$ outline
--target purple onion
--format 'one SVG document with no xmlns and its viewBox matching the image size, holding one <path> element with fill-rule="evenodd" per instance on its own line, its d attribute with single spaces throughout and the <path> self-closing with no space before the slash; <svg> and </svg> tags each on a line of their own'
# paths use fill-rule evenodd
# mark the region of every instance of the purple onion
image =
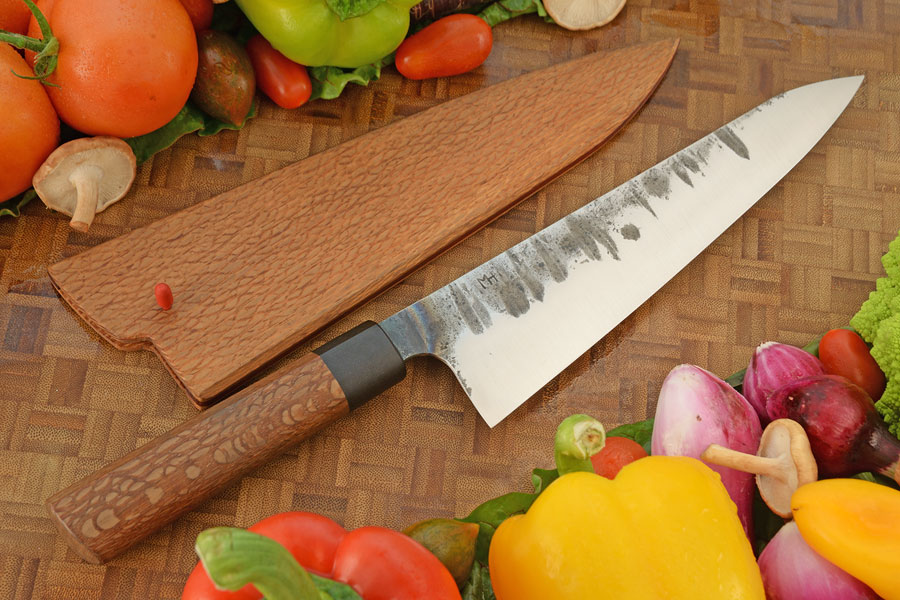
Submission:
<svg viewBox="0 0 900 600">
<path fill-rule="evenodd" d="M 758 561 L 766 593 L 767 600 L 878 600 L 879 596 L 870 588 L 860 581 L 825 559 L 811 548 L 802 537 L 795 522 L 791 521 L 783 526 L 764 549 Z"/>
<path fill-rule="evenodd" d="M 680 365 L 671 370 L 663 382 L 657 405 L 651 443 L 652 455 L 686 456 L 696 458 L 711 444 L 717 444 L 743 453 L 756 454 L 762 430 L 758 416 L 747 400 L 724 381 L 700 367 L 689 365 Z M 752 508 L 755 485 L 754 475 L 718 465 L 708 465 L 720 474 L 723 483 L 735 505 L 748 536 L 752 540 Z"/>
<path fill-rule="evenodd" d="M 756 349 L 746 370 L 742 390 L 745 397 L 755 410 L 760 418 L 762 425 L 769 422 L 766 406 L 769 398 L 773 392 L 788 382 L 808 376 L 825 374 L 825 369 L 820 360 L 811 354 L 797 347 L 770 341 L 762 344 Z"/>
</svg>

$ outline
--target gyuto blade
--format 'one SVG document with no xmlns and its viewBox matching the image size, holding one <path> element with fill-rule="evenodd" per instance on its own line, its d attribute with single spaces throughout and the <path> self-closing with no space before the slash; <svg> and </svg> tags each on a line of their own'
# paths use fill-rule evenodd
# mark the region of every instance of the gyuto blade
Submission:
<svg viewBox="0 0 900 600">
<path fill-rule="evenodd" d="M 184 424 L 48 499 L 49 512 L 73 549 L 90 562 L 104 562 L 202 502 L 205 498 L 404 378 L 406 358 L 431 354 L 449 365 L 486 422 L 493 426 L 606 334 L 681 269 L 782 178 L 817 143 L 849 103 L 863 78 L 851 77 L 804 86 L 774 98 L 379 324 L 367 322 L 236 394 Z"/>
<path fill-rule="evenodd" d="M 846 107 L 864 79 L 860 75 L 806 85 L 773 98 L 717 130 L 386 320 L 382 325 L 404 358 L 424 354 L 436 356 L 450 367 L 488 426 L 494 426 L 597 342 L 697 256 L 770 189 L 812 149 Z"/>
</svg>

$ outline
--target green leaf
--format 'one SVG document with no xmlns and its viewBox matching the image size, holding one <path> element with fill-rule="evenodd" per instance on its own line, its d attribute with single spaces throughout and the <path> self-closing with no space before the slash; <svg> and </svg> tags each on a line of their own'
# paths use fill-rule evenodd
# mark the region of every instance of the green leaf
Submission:
<svg viewBox="0 0 900 600">
<path fill-rule="evenodd" d="M 350 586 L 333 580 L 310 573 L 310 576 L 320 593 L 324 592 L 329 599 L 336 600 L 362 600 L 359 594 Z"/>
<path fill-rule="evenodd" d="M 519 492 L 512 492 L 486 502 L 477 507 L 466 517 L 460 520 L 465 522 L 480 523 L 486 523 L 496 528 L 509 516 L 525 512 L 535 500 L 538 494 Z"/>
<path fill-rule="evenodd" d="M 742 390 L 742 386 L 746 372 L 746 368 L 731 375 L 724 379 L 724 381 L 740 393 Z"/>
<path fill-rule="evenodd" d="M 476 561 L 473 565 L 469 579 L 462 591 L 462 600 L 495 600 L 495 596 L 492 589 L 489 572 L 487 567 Z"/>
<path fill-rule="evenodd" d="M 542 17 L 549 22 L 553 22 L 546 12 L 541 0 L 500 0 L 484 8 L 478 15 L 480 17 L 493 27 L 500 23 L 523 15 L 535 13 Z"/>
<path fill-rule="evenodd" d="M 476 560 L 486 562 L 490 543 L 494 532 L 499 525 L 511 515 L 524 513 L 530 507 L 539 494 L 535 493 L 512 492 L 486 502 L 478 506 L 466 517 L 460 520 L 465 522 L 476 523 L 480 527 L 478 537 L 476 541 Z"/>
<path fill-rule="evenodd" d="M 897 482 L 890 478 L 877 473 L 867 472 L 863 472 L 853 476 L 853 478 L 859 479 L 887 486 L 896 489 L 900 489 L 900 486 Z"/>
<path fill-rule="evenodd" d="M 338 16 L 341 21 L 367 14 L 377 6 L 385 1 L 383 0 L 325 0 L 330 9 Z"/>
<path fill-rule="evenodd" d="M 781 528 L 784 524 L 785 520 L 771 511 L 768 506 L 762 499 L 757 487 L 754 485 L 754 496 L 752 512 L 753 518 L 754 541 L 753 546 L 757 556 L 759 555 L 768 543 Z"/>
<path fill-rule="evenodd" d="M 479 523 L 479 532 L 476 541 L 475 560 L 484 563 L 488 562 L 490 544 L 496 528 L 486 523 Z"/>
<path fill-rule="evenodd" d="M 559 473 L 557 469 L 549 470 L 545 469 L 535 468 L 532 472 L 532 481 L 535 494 L 539 494 L 547 488 L 547 486 L 559 477 Z"/>
<path fill-rule="evenodd" d="M 125 139 L 134 152 L 138 163 L 143 163 L 156 153 L 172 145 L 178 139 L 184 135 L 200 130 L 205 124 L 205 115 L 188 102 L 181 110 L 169 123 L 154 131 L 144 135 Z"/>
<path fill-rule="evenodd" d="M 257 115 L 258 102 L 255 98 L 250 111 L 243 124 L 239 126 L 222 122 L 211 117 L 189 102 L 182 109 L 169 123 L 154 131 L 144 135 L 125 139 L 134 152 L 138 163 L 141 164 L 158 152 L 169 147 L 182 136 L 195 132 L 202 136 L 214 135 L 225 129 L 239 130 L 251 119 Z"/>
<path fill-rule="evenodd" d="M 311 100 L 320 99 L 333 99 L 339 97 L 349 82 L 364 86 L 380 78 L 382 68 L 392 63 L 394 58 L 393 54 L 385 57 L 378 62 L 353 69 L 346 69 L 326 66 L 309 68 L 308 72 L 311 80 L 312 88 Z"/>
<path fill-rule="evenodd" d="M 3 202 L 0 202 L 0 217 L 5 216 L 19 217 L 21 213 L 21 209 L 37 196 L 36 192 L 32 189 L 29 189 L 21 194 Z"/>
<path fill-rule="evenodd" d="M 653 417 L 646 420 L 634 423 L 621 425 L 607 432 L 607 437 L 624 437 L 632 440 L 642 445 L 647 453 L 650 454 L 650 448 L 654 421 Z"/>
<path fill-rule="evenodd" d="M 254 98 L 249 112 L 244 121 L 241 125 L 237 125 L 221 121 L 201 112 L 201 114 L 204 118 L 204 126 L 197 132 L 199 136 L 204 137 L 216 134 L 224 130 L 240 130 L 248 121 L 256 116 L 258 111 L 258 99 Z"/>
</svg>

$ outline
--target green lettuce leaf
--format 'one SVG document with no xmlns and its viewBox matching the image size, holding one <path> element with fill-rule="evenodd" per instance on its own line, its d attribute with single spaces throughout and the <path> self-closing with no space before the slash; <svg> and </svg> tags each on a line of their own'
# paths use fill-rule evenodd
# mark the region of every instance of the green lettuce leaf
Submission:
<svg viewBox="0 0 900 600">
<path fill-rule="evenodd" d="M 493 27 L 500 23 L 523 15 L 536 13 L 546 21 L 553 22 L 547 13 L 541 1 L 542 0 L 499 0 L 483 9 L 478 15 L 480 17 Z"/>
<path fill-rule="evenodd" d="M 6 216 L 19 217 L 21 213 L 21 209 L 37 196 L 37 195 L 33 189 L 29 189 L 21 194 L 3 202 L 0 202 L 0 217 Z"/>
<path fill-rule="evenodd" d="M 338 16 L 341 21 L 356 17 L 362 16 L 368 13 L 385 0 L 325 0 L 330 9 Z"/>
<path fill-rule="evenodd" d="M 243 125 L 238 126 L 220 121 L 209 116 L 192 104 L 188 102 L 172 120 L 161 128 L 144 135 L 125 139 L 134 152 L 138 163 L 141 164 L 158 152 L 169 147 L 182 136 L 195 132 L 202 136 L 214 135 L 225 129 L 239 130 Z M 245 120 L 244 124 L 257 115 L 258 103 L 255 99 Z"/>
<path fill-rule="evenodd" d="M 310 573 L 309 574 L 320 594 L 323 592 L 332 600 L 362 600 L 361 596 L 357 594 L 353 588 L 346 584 Z"/>
<path fill-rule="evenodd" d="M 607 437 L 624 437 L 632 440 L 643 446 L 646 452 L 650 455 L 650 449 L 654 420 L 652 417 L 643 421 L 619 426 L 607 432 Z"/>
<path fill-rule="evenodd" d="M 339 97 L 349 83 L 366 86 L 371 82 L 376 81 L 380 78 L 382 68 L 393 63 L 394 54 L 385 57 L 378 62 L 352 69 L 326 66 L 307 68 L 312 86 L 312 92 L 310 100 L 321 99 L 329 100 Z"/>
<path fill-rule="evenodd" d="M 488 568 L 477 561 L 473 565 L 469 578 L 462 591 L 462 600 L 495 600 L 495 596 L 492 589 Z"/>
</svg>

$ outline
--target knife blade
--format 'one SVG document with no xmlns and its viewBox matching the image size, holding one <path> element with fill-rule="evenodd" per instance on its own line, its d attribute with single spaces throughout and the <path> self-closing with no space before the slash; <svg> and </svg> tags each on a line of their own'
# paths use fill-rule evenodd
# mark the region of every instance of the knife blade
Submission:
<svg viewBox="0 0 900 600">
<path fill-rule="evenodd" d="M 47 503 L 51 515 L 71 547 L 89 562 L 102 563 L 179 516 L 234 479 L 265 462 L 404 378 L 406 359 L 425 353 L 449 365 L 487 424 L 494 425 L 567 366 L 661 287 L 771 188 L 813 148 L 847 106 L 861 84 L 862 76 L 813 83 L 776 96 L 622 185 L 378 324 L 366 322 L 78 483 L 52 496 Z"/>
</svg>

